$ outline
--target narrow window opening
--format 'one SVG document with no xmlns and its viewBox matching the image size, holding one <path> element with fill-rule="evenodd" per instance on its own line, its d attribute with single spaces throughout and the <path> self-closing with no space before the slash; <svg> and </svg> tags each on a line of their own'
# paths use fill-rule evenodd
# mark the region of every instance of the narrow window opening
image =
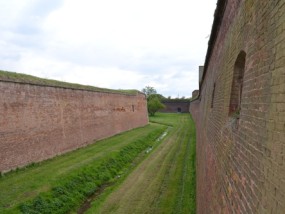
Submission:
<svg viewBox="0 0 285 214">
<path fill-rule="evenodd" d="M 216 83 L 214 83 L 214 85 L 212 93 L 211 107 L 212 109 L 214 105 L 214 101 L 215 93 Z"/>
<path fill-rule="evenodd" d="M 133 104 L 132 106 L 132 110 L 134 113 L 135 109 L 135 106 Z"/>
<path fill-rule="evenodd" d="M 231 93 L 229 109 L 229 115 L 232 116 L 239 118 L 240 110 L 241 110 L 242 94 L 243 86 L 243 82 L 245 67 L 246 53 L 243 51 L 241 51 L 237 58 L 237 59 L 234 66 L 234 73 L 233 77 Z"/>
</svg>

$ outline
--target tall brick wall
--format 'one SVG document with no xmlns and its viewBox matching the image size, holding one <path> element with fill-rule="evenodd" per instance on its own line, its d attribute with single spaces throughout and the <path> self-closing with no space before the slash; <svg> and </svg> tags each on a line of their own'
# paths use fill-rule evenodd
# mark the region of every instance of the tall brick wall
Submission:
<svg viewBox="0 0 285 214">
<path fill-rule="evenodd" d="M 37 162 L 75 149 L 91 143 L 96 140 L 108 137 L 127 130 L 146 125 L 148 121 L 145 96 L 143 94 L 131 95 L 70 89 L 65 88 L 33 85 L 31 84 L 6 82 L 0 81 L 0 171 L 4 171 L 33 162 Z"/>
<path fill-rule="evenodd" d="M 285 213 L 285 65 L 285 0 L 219 0 L 212 33 L 211 41 L 207 55 L 203 77 L 200 87 L 200 98 L 190 104 L 190 110 L 196 122 L 197 130 L 197 213 Z M 235 114 L 229 115 L 230 107 L 230 101 L 233 88 L 235 66 L 238 57 L 242 50 L 246 54 L 241 96 L 240 110 Z"/>
</svg>

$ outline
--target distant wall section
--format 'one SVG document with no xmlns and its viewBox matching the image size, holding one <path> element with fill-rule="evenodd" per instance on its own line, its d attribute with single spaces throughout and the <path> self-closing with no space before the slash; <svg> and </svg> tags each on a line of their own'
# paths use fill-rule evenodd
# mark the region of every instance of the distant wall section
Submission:
<svg viewBox="0 0 285 214">
<path fill-rule="evenodd" d="M 7 82 L 0 81 L 0 167 L 0 171 L 5 171 L 34 162 L 44 160 L 89 144 L 97 140 L 111 136 L 119 133 L 125 131 L 148 124 L 148 120 L 145 95 L 138 92 L 137 95 L 130 95 L 115 93 L 101 92 L 35 85 L 31 84 Z"/>
<path fill-rule="evenodd" d="M 160 112 L 169 113 L 189 113 L 189 101 L 164 101 L 162 102 L 165 106 L 165 108 L 161 110 L 160 111 Z"/>
</svg>

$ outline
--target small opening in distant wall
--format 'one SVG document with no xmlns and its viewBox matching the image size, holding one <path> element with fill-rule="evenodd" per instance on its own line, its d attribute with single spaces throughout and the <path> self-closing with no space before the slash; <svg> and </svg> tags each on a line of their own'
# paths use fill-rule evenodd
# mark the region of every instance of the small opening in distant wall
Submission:
<svg viewBox="0 0 285 214">
<path fill-rule="evenodd" d="M 182 111 L 180 107 L 178 107 L 177 110 L 178 113 L 182 113 L 180 112 Z"/>
<path fill-rule="evenodd" d="M 239 119 L 240 115 L 241 108 L 243 83 L 245 68 L 246 57 L 246 53 L 243 51 L 241 51 L 238 56 L 235 63 L 234 68 L 233 78 L 232 85 L 230 100 L 229 109 L 229 116 L 235 117 L 235 118 Z"/>
<path fill-rule="evenodd" d="M 132 110 L 134 113 L 135 109 L 135 106 L 133 104 L 132 106 Z"/>
</svg>

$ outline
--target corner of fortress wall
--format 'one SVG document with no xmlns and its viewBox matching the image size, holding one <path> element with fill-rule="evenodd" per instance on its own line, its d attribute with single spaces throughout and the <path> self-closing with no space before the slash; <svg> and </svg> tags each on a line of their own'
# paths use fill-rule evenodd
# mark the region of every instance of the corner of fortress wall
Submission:
<svg viewBox="0 0 285 214">
<path fill-rule="evenodd" d="M 14 168 L 23 166 L 33 162 L 41 161 L 78 148 L 94 142 L 100 139 L 106 138 L 124 131 L 143 126 L 148 125 L 148 118 L 145 95 L 140 93 L 136 95 L 128 95 L 116 93 L 104 92 L 98 92 L 55 87 L 34 85 L 21 83 L 4 82 L 0 81 L 0 156 L 0 171 L 4 172 Z"/>
<path fill-rule="evenodd" d="M 196 123 L 197 141 L 197 213 L 285 213 L 285 45 L 285 0 L 272 1 L 268 0 L 261 1 L 247 0 L 236 1 L 232 0 L 218 0 L 218 7 L 224 4 L 223 14 L 216 14 L 221 20 L 216 29 L 216 37 L 208 51 L 203 80 L 200 86 L 200 92 L 199 99 L 190 103 L 190 110 Z M 243 73 L 239 76 L 234 75 L 239 72 L 241 63 L 240 56 L 244 57 Z M 239 104 L 240 109 L 236 115 L 231 113 Z M 237 86 L 240 77 L 243 77 L 242 84 Z M 234 101 L 240 99 L 240 104 Z"/>
</svg>

